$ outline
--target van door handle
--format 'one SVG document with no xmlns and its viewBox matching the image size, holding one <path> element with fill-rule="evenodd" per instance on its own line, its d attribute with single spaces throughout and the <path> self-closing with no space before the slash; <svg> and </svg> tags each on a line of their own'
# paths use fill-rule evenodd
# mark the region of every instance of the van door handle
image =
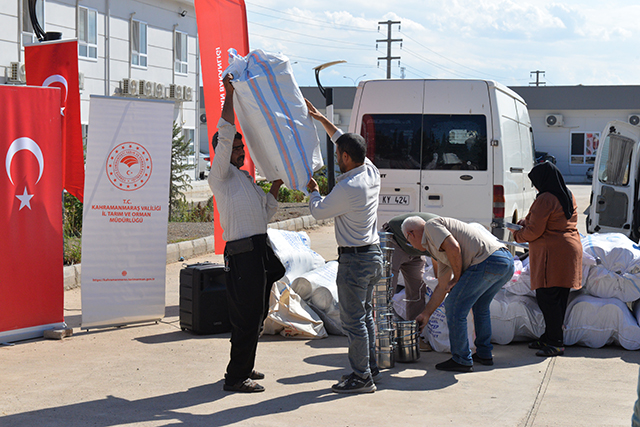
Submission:
<svg viewBox="0 0 640 427">
<path fill-rule="evenodd" d="M 473 179 L 473 176 L 469 175 L 464 175 L 460 176 L 461 181 L 462 180 L 469 181 Z"/>
<path fill-rule="evenodd" d="M 524 172 L 524 168 L 512 167 L 510 167 L 510 172 L 515 173 L 522 173 Z"/>
</svg>

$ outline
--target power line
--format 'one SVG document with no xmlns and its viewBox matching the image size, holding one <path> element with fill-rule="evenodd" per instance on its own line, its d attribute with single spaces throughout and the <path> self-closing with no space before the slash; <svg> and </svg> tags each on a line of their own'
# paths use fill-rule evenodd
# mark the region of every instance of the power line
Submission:
<svg viewBox="0 0 640 427">
<path fill-rule="evenodd" d="M 315 39 L 329 41 L 337 43 L 353 45 L 354 46 L 359 46 L 365 48 L 370 49 L 370 46 L 365 44 L 355 43 L 332 39 L 320 37 L 313 35 L 309 35 L 292 31 L 285 30 L 280 28 L 273 27 L 259 23 L 255 22 L 250 22 L 250 24 L 256 25 L 274 30 L 279 31 L 285 32 L 285 33 L 298 35 L 306 37 L 311 37 Z"/>
<path fill-rule="evenodd" d="M 454 70 L 448 68 L 426 58 L 410 50 L 411 49 L 404 48 L 403 50 L 409 53 L 418 59 L 423 61 L 432 66 L 457 76 L 460 77 L 474 77 L 473 75 L 465 73 L 457 72 Z"/>
<path fill-rule="evenodd" d="M 422 44 L 415 39 L 409 36 L 405 32 L 400 31 L 401 34 L 414 42 L 423 48 L 440 57 L 457 65 L 470 70 L 478 74 L 482 74 L 500 80 L 505 79 L 502 77 L 482 72 L 455 61 L 433 50 Z"/>
<path fill-rule="evenodd" d="M 299 23 L 300 18 L 301 19 L 318 22 L 325 24 L 329 24 L 335 27 L 342 27 L 351 31 L 371 32 L 370 33 L 377 32 L 374 30 L 369 30 L 362 28 L 343 24 L 339 24 L 329 21 L 305 17 L 281 11 L 263 6 L 249 2 L 245 2 L 246 4 L 281 14 L 291 16 L 297 18 L 297 20 L 288 20 L 290 21 Z M 281 19 L 285 20 L 287 19 L 270 16 L 277 19 Z M 260 14 L 259 12 L 250 11 L 253 13 Z M 267 16 L 271 15 L 261 14 Z"/>
<path fill-rule="evenodd" d="M 308 46 L 323 47 L 325 48 L 330 47 L 334 49 L 353 50 L 362 51 L 362 48 L 349 47 L 337 46 L 328 46 L 325 44 L 318 44 L 296 41 L 296 40 L 280 38 L 259 34 L 260 33 L 251 32 L 252 36 L 262 37 L 271 40 L 276 40 L 283 41 L 289 43 L 294 43 L 306 45 Z"/>
</svg>

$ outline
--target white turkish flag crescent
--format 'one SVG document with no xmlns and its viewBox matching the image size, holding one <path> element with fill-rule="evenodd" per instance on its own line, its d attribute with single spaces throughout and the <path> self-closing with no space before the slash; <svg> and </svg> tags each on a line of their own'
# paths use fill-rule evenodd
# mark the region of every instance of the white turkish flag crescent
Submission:
<svg viewBox="0 0 640 427">
<path fill-rule="evenodd" d="M 61 75 L 59 74 L 49 76 L 43 83 L 42 86 L 45 87 L 52 86 L 50 85 L 57 82 L 63 84 L 65 88 L 64 99 L 64 103 L 66 104 L 68 88 L 67 80 Z"/>
<path fill-rule="evenodd" d="M 27 137 L 22 137 L 13 141 L 7 152 L 5 164 L 7 173 L 11 183 L 15 185 L 12 179 L 11 172 L 11 163 L 14 156 L 19 150 L 27 150 L 34 154 L 39 164 L 39 175 L 36 184 L 39 182 L 43 173 L 44 165 L 44 159 L 42 151 L 36 142 Z"/>
</svg>

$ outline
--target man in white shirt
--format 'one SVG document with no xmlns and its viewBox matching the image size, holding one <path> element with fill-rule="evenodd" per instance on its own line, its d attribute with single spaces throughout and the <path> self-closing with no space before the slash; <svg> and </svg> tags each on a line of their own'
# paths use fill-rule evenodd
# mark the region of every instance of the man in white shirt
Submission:
<svg viewBox="0 0 640 427">
<path fill-rule="evenodd" d="M 478 229 L 473 226 L 453 218 L 439 217 L 426 221 L 421 217 L 413 216 L 405 219 L 402 225 L 402 232 L 413 247 L 430 252 L 438 273 L 438 283 L 425 308 L 416 318 L 422 329 L 427 323 L 432 314 L 444 300 L 452 358 L 435 366 L 439 370 L 462 372 L 472 372 L 474 361 L 484 365 L 493 365 L 491 335 L 490 303 L 495 295 L 513 275 L 514 269 L 513 257 L 501 243 L 487 231 Z M 473 310 L 476 339 L 476 353 L 472 355 L 469 346 L 467 331 L 467 315 Z"/>
<path fill-rule="evenodd" d="M 228 269 L 226 280 L 228 310 L 232 327 L 230 360 L 225 376 L 224 390 L 247 393 L 265 391 L 263 387 L 253 380 L 265 378 L 263 374 L 254 370 L 256 350 L 262 324 L 268 312 L 269 298 L 272 284 L 284 275 L 285 270 L 270 246 L 266 232 L 268 221 L 277 211 L 277 196 L 282 180 L 273 181 L 269 194 L 265 193 L 253 180 L 248 172 L 240 169 L 244 163 L 245 156 L 242 135 L 237 132 L 234 124 L 233 91 L 231 76 L 226 76 L 223 81 L 226 92 L 225 101 L 216 134 L 212 142 L 215 152 L 208 181 L 214 195 L 226 244 L 224 254 L 225 264 Z"/>
<path fill-rule="evenodd" d="M 342 174 L 337 179 L 336 185 L 326 197 L 320 196 L 317 182 L 312 177 L 307 187 L 310 193 L 310 210 L 315 219 L 335 218 L 335 232 L 338 245 L 339 263 L 337 281 L 341 320 L 349 341 L 349 361 L 353 372 L 332 386 L 332 391 L 340 393 L 357 393 L 374 392 L 376 388 L 373 378 L 379 373 L 375 351 L 375 328 L 372 312 L 372 300 L 373 288 L 382 275 L 382 258 L 377 231 L 377 211 L 380 186 L 380 176 L 378 170 L 366 157 L 366 143 L 360 135 L 344 134 L 338 129 L 311 104 L 307 101 L 309 113 L 314 119 L 319 120 L 336 145 L 337 162 Z"/>
</svg>

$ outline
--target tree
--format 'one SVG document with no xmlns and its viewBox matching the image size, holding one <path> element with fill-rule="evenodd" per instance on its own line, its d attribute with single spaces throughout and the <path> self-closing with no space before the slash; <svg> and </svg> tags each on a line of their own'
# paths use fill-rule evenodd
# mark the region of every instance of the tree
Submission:
<svg viewBox="0 0 640 427">
<path fill-rule="evenodd" d="M 185 172 L 195 167 L 188 164 L 188 157 L 194 154 L 191 145 L 191 141 L 185 139 L 181 126 L 174 122 L 173 127 L 171 165 L 171 177 L 169 201 L 169 218 L 171 218 L 172 210 L 181 202 L 186 202 L 184 191 L 192 188 L 190 184 L 191 178 Z"/>
</svg>

